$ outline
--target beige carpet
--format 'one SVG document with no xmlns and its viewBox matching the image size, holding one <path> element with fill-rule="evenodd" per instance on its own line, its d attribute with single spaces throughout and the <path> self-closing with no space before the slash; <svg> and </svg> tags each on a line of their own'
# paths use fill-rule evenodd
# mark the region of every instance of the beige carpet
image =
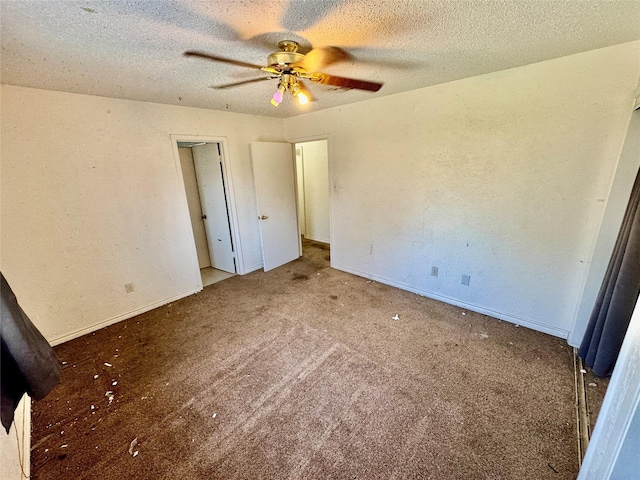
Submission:
<svg viewBox="0 0 640 480">
<path fill-rule="evenodd" d="M 328 268 L 327 246 L 309 242 L 303 258 L 275 270 L 234 277 L 206 288 L 203 292 L 56 347 L 65 365 L 62 382 L 47 398 L 33 405 L 32 470 L 35 479 L 156 479 L 255 479 L 404 478 L 446 479 L 575 479 L 577 469 L 572 351 L 565 341 Z"/>
</svg>

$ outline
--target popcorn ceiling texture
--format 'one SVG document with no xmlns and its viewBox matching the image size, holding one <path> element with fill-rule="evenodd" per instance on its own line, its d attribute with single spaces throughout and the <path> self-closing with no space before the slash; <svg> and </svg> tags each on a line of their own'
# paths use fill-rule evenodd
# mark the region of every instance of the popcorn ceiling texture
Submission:
<svg viewBox="0 0 640 480">
<path fill-rule="evenodd" d="M 640 39 L 640 1 L 507 1 L 407 0 L 393 1 L 351 0 L 187 0 L 183 1 L 1 1 L 1 83 L 52 90 L 272 116 L 283 117 L 456 80 Z M 268 104 L 277 80 L 252 84 L 228 90 L 213 90 L 207 87 L 262 76 L 261 72 L 234 66 L 181 57 L 184 50 L 197 50 L 261 65 L 282 39 L 298 40 L 304 49 L 329 45 L 342 47 L 352 55 L 354 60 L 326 68 L 327 73 L 386 83 L 380 92 L 336 91 L 331 87 L 311 85 L 315 101 L 303 111 L 289 98 L 277 109 Z"/>
</svg>

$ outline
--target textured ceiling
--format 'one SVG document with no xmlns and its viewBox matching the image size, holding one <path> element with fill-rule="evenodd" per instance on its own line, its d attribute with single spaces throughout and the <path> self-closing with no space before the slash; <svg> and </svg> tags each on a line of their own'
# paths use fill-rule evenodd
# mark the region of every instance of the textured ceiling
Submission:
<svg viewBox="0 0 640 480">
<path fill-rule="evenodd" d="M 0 0 L 1 81 L 5 84 L 262 115 L 283 117 L 382 96 L 640 39 L 640 1 L 454 0 L 188 0 L 122 1 Z M 295 39 L 305 48 L 335 45 L 349 52 L 351 59 L 325 68 L 326 73 L 385 83 L 378 93 L 315 85 L 309 87 L 316 100 L 303 108 L 288 97 L 277 109 L 268 102 L 277 85 L 277 79 L 217 91 L 208 87 L 262 76 L 260 71 L 181 56 L 185 50 L 196 50 L 261 65 L 282 39 Z"/>
</svg>

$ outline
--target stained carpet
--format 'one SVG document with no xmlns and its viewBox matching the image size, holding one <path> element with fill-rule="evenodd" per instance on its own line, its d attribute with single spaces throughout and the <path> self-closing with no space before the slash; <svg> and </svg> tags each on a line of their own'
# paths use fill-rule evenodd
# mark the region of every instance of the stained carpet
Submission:
<svg viewBox="0 0 640 480">
<path fill-rule="evenodd" d="M 304 257 L 268 273 L 256 272 L 211 285 L 200 293 L 60 345 L 55 350 L 65 364 L 61 383 L 47 398 L 33 404 L 32 479 L 349 479 L 574 479 L 577 471 L 572 350 L 562 340 L 329 268 L 328 251 L 322 243 L 306 242 Z"/>
</svg>

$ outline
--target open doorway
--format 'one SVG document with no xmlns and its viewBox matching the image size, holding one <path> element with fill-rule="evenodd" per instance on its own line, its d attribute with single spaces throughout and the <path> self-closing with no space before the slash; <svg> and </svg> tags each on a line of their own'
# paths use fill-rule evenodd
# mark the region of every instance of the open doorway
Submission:
<svg viewBox="0 0 640 480">
<path fill-rule="evenodd" d="M 233 218 L 230 203 L 228 183 L 221 144 L 217 142 L 195 141 L 178 141 L 177 146 L 190 216 L 199 268 L 203 287 L 226 279 L 236 274 L 237 270 L 236 259 L 236 251 L 232 226 Z"/>
<path fill-rule="evenodd" d="M 313 245 L 329 252 L 331 240 L 330 223 L 330 197 L 328 155 L 328 143 L 326 139 L 295 143 L 298 209 L 299 226 L 302 237 L 303 255 L 307 247 Z"/>
</svg>

